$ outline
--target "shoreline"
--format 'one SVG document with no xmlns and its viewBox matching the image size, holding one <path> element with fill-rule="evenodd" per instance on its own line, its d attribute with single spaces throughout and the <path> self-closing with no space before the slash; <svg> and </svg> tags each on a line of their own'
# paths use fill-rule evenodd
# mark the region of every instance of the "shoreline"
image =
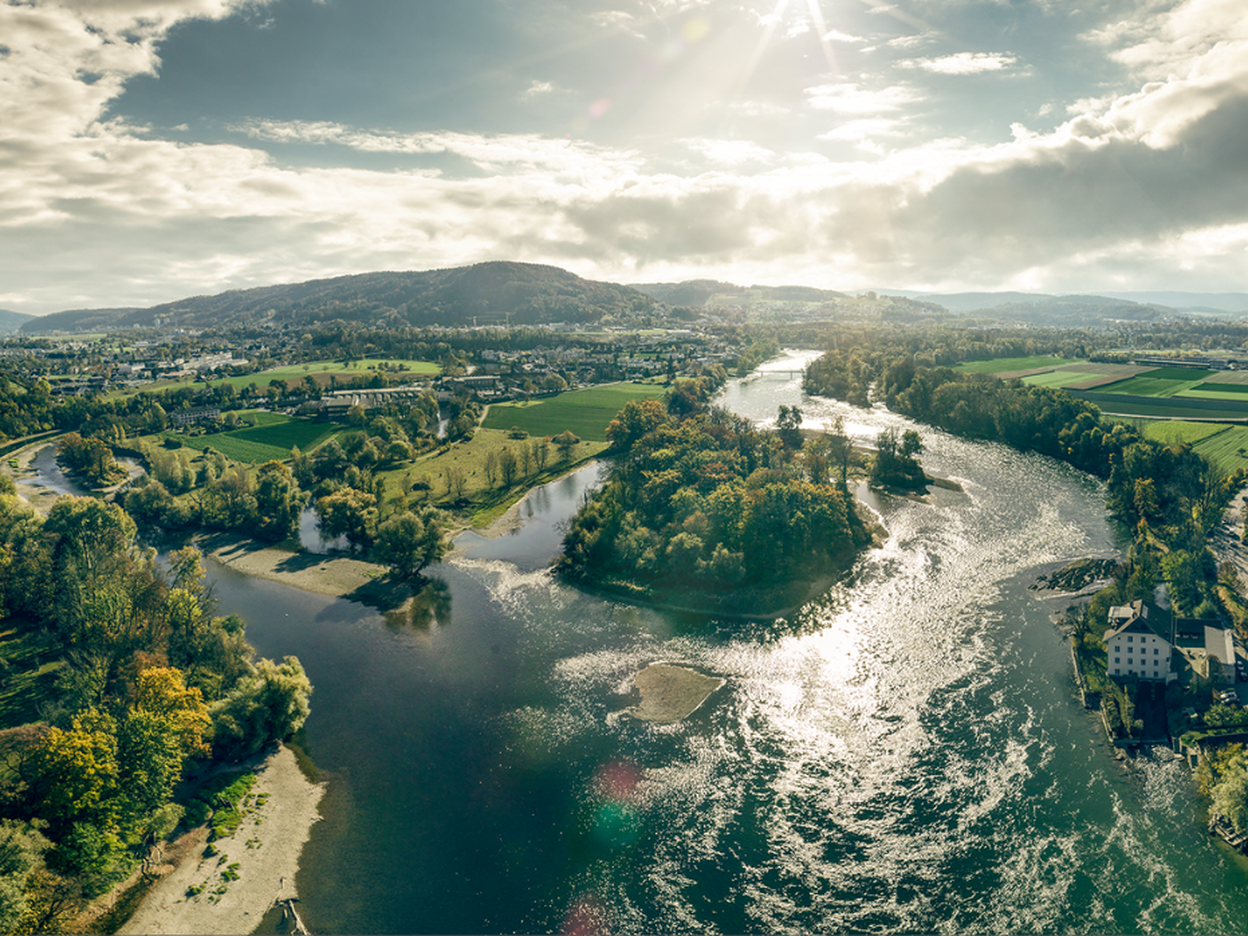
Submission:
<svg viewBox="0 0 1248 936">
<path fill-rule="evenodd" d="M 253 769 L 257 775 L 251 806 L 234 834 L 211 843 L 218 854 L 205 856 L 206 830 L 203 826 L 187 834 L 192 840 L 182 843 L 186 858 L 169 868 L 150 889 L 128 920 L 116 931 L 120 934 L 198 934 L 211 935 L 254 932 L 264 915 L 280 900 L 296 898 L 295 883 L 302 851 L 320 817 L 319 806 L 327 784 L 311 782 L 303 775 L 294 753 L 283 744 Z M 221 874 L 231 868 L 237 878 L 228 882 Z M 255 803 L 260 794 L 267 794 L 262 804 Z M 194 896 L 187 895 L 192 888 L 201 888 Z"/>
</svg>

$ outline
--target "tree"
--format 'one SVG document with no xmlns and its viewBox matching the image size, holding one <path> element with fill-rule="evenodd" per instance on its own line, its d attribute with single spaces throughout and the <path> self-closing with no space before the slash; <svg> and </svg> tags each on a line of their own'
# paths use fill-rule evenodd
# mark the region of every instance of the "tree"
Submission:
<svg viewBox="0 0 1248 936">
<path fill-rule="evenodd" d="M 515 454 L 510 447 L 503 449 L 499 454 L 499 470 L 504 487 L 510 487 L 516 479 L 518 468 L 518 463 Z"/>
<path fill-rule="evenodd" d="M 613 451 L 628 451 L 636 441 L 663 423 L 668 417 L 667 411 L 659 400 L 652 398 L 629 401 L 619 410 L 606 429 L 606 438 Z"/>
<path fill-rule="evenodd" d="M 576 446 L 581 441 L 578 437 L 566 429 L 565 431 L 554 437 L 553 441 L 559 451 L 561 461 L 569 461 Z"/>
<path fill-rule="evenodd" d="M 275 540 L 285 539 L 295 534 L 298 530 L 305 497 L 290 469 L 275 459 L 261 465 L 258 474 L 258 482 L 254 496 L 260 533 L 267 538 Z"/>
<path fill-rule="evenodd" d="M 280 665 L 269 660 L 260 660 L 253 674 L 243 678 L 229 694 L 210 708 L 214 729 L 214 754 L 225 757 L 238 758 L 258 750 L 271 741 L 288 737 L 302 726 L 310 711 L 309 698 L 313 688 L 296 656 L 287 656 Z"/>
<path fill-rule="evenodd" d="M 780 405 L 777 422 L 778 433 L 786 448 L 793 450 L 801 448 L 803 441 L 801 432 L 802 412 L 800 408 L 795 406 Z"/>
<path fill-rule="evenodd" d="M 491 449 L 485 454 L 483 469 L 489 486 L 493 487 L 498 474 L 498 469 L 499 465 L 497 452 Z"/>
<path fill-rule="evenodd" d="M 397 578 L 407 579 L 415 577 L 427 566 L 442 559 L 450 547 L 444 536 L 443 526 L 438 512 L 430 508 L 418 512 L 404 511 L 391 516 L 379 526 L 377 537 L 377 555 L 389 565 Z"/>
<path fill-rule="evenodd" d="M 330 538 L 345 535 L 354 546 L 368 546 L 376 535 L 378 517 L 377 498 L 372 494 L 351 487 L 347 487 L 321 498 L 317 503 L 317 509 L 320 519 L 322 532 Z"/>
<path fill-rule="evenodd" d="M 453 495 L 456 500 L 462 500 L 465 494 L 467 479 L 463 470 L 457 466 L 452 465 L 446 468 L 444 473 L 447 489 L 448 496 Z"/>
<path fill-rule="evenodd" d="M 74 718 L 70 731 L 51 727 L 34 756 L 32 792 L 40 815 L 51 822 L 55 830 L 66 830 L 79 821 L 107 824 L 112 821 L 118 782 L 116 725 L 112 718 L 96 710 L 90 710 Z"/>
<path fill-rule="evenodd" d="M 42 867 L 44 855 L 52 847 L 48 839 L 28 823 L 12 820 L 2 820 L 0 824 L 0 932 L 11 933 L 28 931 L 33 928 L 21 926 L 30 909 L 30 903 L 27 897 L 27 881 L 32 872 Z"/>
</svg>

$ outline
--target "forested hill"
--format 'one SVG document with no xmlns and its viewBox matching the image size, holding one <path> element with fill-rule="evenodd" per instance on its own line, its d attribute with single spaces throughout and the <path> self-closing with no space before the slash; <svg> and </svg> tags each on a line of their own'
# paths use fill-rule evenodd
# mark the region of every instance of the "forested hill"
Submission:
<svg viewBox="0 0 1248 936">
<path fill-rule="evenodd" d="M 755 302 L 801 302 L 816 303 L 849 298 L 847 293 L 804 286 L 763 286 L 757 285 L 746 287 L 714 280 L 693 280 L 676 283 L 658 283 L 636 284 L 635 289 L 668 304 L 700 307 L 708 304 L 749 305 Z"/>
<path fill-rule="evenodd" d="M 334 320 L 383 327 L 410 325 L 532 324 L 558 322 L 597 322 L 651 309 L 655 300 L 630 287 L 585 279 L 553 266 L 506 262 L 488 262 L 460 268 L 415 272 L 378 272 L 234 291 L 180 300 L 144 309 L 83 310 L 55 313 L 24 324 L 24 333 L 158 325 L 202 328 L 234 324 L 273 323 L 296 326 Z"/>
<path fill-rule="evenodd" d="M 0 334 L 15 332 L 19 329 L 21 325 L 33 318 L 26 314 L 14 312 L 6 310 L 0 310 Z"/>
</svg>

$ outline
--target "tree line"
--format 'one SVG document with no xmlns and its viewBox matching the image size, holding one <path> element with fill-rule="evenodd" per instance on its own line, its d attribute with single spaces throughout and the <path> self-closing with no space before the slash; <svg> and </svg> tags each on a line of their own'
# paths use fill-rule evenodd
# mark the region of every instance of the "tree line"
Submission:
<svg viewBox="0 0 1248 936">
<path fill-rule="evenodd" d="M 175 831 L 185 811 L 172 797 L 177 782 L 210 760 L 240 758 L 296 731 L 308 714 L 311 686 L 297 659 L 255 662 L 240 618 L 216 616 L 198 550 L 189 547 L 169 554 L 167 568 L 135 541 L 136 524 L 120 507 L 91 498 L 61 498 L 44 519 L 16 499 L 11 482 L 0 487 L 0 618 L 4 621 L 6 650 L 0 698 L 6 726 L 0 733 L 0 930 L 7 932 L 60 932 L 88 901 L 125 877 L 153 843 Z M 19 642 L 40 648 L 33 666 L 18 667 L 8 661 Z"/>
</svg>

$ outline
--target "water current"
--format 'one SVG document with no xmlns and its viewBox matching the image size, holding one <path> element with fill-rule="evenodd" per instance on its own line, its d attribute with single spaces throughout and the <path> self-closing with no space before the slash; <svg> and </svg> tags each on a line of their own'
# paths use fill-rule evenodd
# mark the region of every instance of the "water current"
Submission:
<svg viewBox="0 0 1248 936">
<path fill-rule="evenodd" d="M 863 494 L 891 534 L 838 584 L 791 619 L 763 625 L 698 620 L 602 600 L 559 584 L 544 567 L 558 549 L 558 522 L 574 511 L 597 469 L 589 468 L 533 495 L 520 533 L 491 540 L 466 535 L 405 619 L 211 566 L 220 613 L 239 612 L 262 655 L 298 655 L 316 687 L 305 742 L 329 786 L 298 877 L 304 917 L 313 932 L 948 932 L 1238 932 L 1248 916 L 1245 864 L 1200 830 L 1187 769 L 1166 751 L 1121 766 L 1076 698 L 1066 644 L 1028 588 L 1042 564 L 1113 552 L 1119 544 L 1096 481 L 1059 463 L 917 427 L 923 436 L 927 470 L 956 479 L 964 493 L 936 490 L 923 500 Z M 882 427 L 914 425 L 881 409 L 866 411 L 804 397 L 796 377 L 761 374 L 728 386 L 718 402 L 759 422 L 773 419 L 779 404 L 800 405 L 811 428 L 840 413 L 854 436 L 868 442 Z M 684 722 L 658 726 L 623 715 L 633 674 L 655 660 L 685 665 L 725 679 L 727 684 Z M 771 368 L 800 367 L 801 355 Z"/>
</svg>

